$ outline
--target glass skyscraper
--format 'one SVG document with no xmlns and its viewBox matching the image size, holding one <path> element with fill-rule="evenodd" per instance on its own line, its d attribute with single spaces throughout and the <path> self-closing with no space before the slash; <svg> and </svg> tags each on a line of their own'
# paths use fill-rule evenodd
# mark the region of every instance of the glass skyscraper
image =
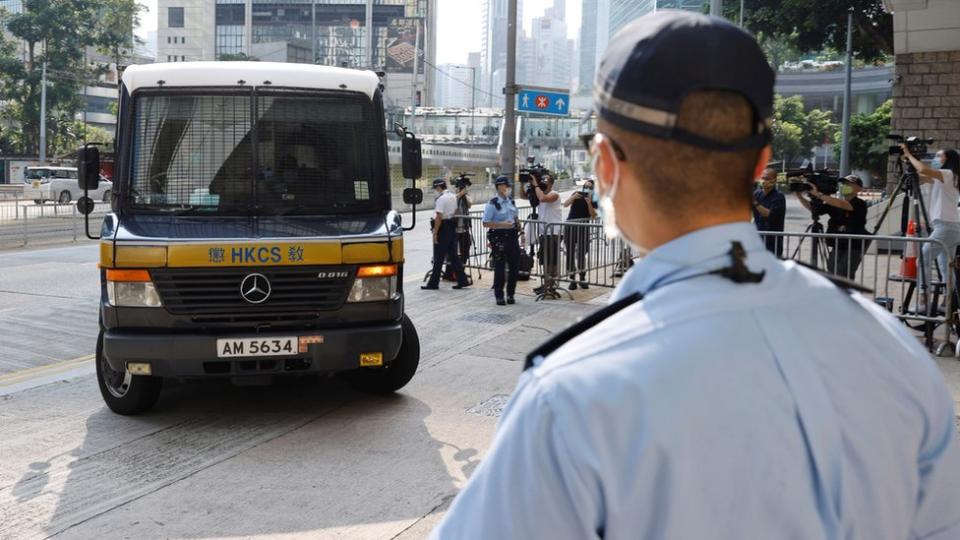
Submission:
<svg viewBox="0 0 960 540">
<path fill-rule="evenodd" d="M 5 9 L 8 13 L 15 14 L 20 14 L 23 10 L 23 0 L 0 0 L 0 9 Z"/>
<path fill-rule="evenodd" d="M 653 11 L 665 9 L 677 9 L 697 11 L 704 11 L 705 0 L 610 0 L 609 35 L 613 36 L 629 23 L 644 15 Z"/>
</svg>

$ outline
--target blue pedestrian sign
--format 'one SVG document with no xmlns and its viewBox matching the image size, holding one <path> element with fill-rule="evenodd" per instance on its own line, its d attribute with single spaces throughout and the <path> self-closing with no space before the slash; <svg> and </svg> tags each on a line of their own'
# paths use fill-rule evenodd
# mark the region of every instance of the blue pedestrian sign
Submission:
<svg viewBox="0 0 960 540">
<path fill-rule="evenodd" d="M 569 93 L 561 90 L 541 89 L 533 87 L 525 87 L 518 90 L 516 109 L 521 112 L 558 116 L 568 116 L 570 101 L 570 97 Z"/>
</svg>

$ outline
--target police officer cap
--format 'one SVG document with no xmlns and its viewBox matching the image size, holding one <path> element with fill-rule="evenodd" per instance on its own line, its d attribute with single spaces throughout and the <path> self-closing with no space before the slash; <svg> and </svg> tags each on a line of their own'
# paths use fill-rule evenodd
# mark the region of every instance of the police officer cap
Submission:
<svg viewBox="0 0 960 540">
<path fill-rule="evenodd" d="M 774 73 L 760 47 L 751 35 L 725 20 L 692 12 L 667 10 L 653 13 L 640 18 L 624 28 L 614 37 L 603 56 L 594 85 L 594 104 L 599 116 L 623 129 L 662 139 L 670 139 L 714 151 L 733 151 L 750 148 L 760 148 L 769 144 L 771 119 L 773 114 Z M 676 127 L 677 114 L 686 95 L 699 90 L 725 90 L 741 94 L 753 107 L 755 124 L 753 134 L 741 140 L 729 143 L 707 138 Z"/>
<path fill-rule="evenodd" d="M 433 180 L 433 188 L 435 189 L 439 187 L 444 187 L 444 189 L 447 185 L 446 180 L 444 177 L 438 177 Z"/>
<path fill-rule="evenodd" d="M 495 187 L 497 185 L 511 185 L 511 181 L 510 181 L 509 177 L 502 175 L 496 178 L 494 183 Z"/>
</svg>

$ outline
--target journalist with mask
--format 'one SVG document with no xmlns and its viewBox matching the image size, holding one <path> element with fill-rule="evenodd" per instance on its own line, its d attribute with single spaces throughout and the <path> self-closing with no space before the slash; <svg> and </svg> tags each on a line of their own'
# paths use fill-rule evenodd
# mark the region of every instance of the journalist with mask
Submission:
<svg viewBox="0 0 960 540">
<path fill-rule="evenodd" d="M 597 213 L 593 199 L 594 181 L 589 179 L 584 181 L 580 189 L 572 193 L 563 203 L 563 207 L 570 207 L 566 220 L 568 224 L 564 232 L 564 241 L 566 245 L 566 266 L 569 273 L 570 284 L 569 289 L 574 291 L 578 288 L 589 289 L 585 270 L 587 266 L 590 247 L 590 229 L 585 225 L 591 220 L 597 217 Z M 575 279 L 579 271 L 579 282 Z"/>
<path fill-rule="evenodd" d="M 925 164 L 913 155 L 906 144 L 901 144 L 904 158 L 910 161 L 916 170 L 922 183 L 931 184 L 929 203 L 927 207 L 931 228 L 930 238 L 939 241 L 939 243 L 926 243 L 923 247 L 924 260 L 928 265 L 935 259 L 942 281 L 946 281 L 946 273 L 948 269 L 948 260 L 954 257 L 957 245 L 960 244 L 960 220 L 957 205 L 960 194 L 960 153 L 954 149 L 945 149 L 938 151 L 934 160 L 930 165 Z M 947 248 L 945 252 L 940 243 Z"/>
<path fill-rule="evenodd" d="M 829 215 L 826 234 L 840 234 L 863 235 L 868 234 L 866 226 L 868 204 L 857 196 L 863 189 L 862 179 L 855 175 L 849 175 L 839 181 L 839 197 L 821 193 L 815 184 L 808 182 L 810 189 L 806 198 L 801 192 L 794 193 L 803 206 L 813 212 L 814 204 L 819 203 L 817 212 Z M 826 269 L 833 274 L 854 280 L 862 258 L 865 245 L 863 240 L 839 238 L 833 238 L 825 240 L 830 249 Z"/>
<path fill-rule="evenodd" d="M 786 205 L 786 200 L 783 194 L 776 188 L 778 175 L 775 169 L 765 168 L 761 176 L 761 184 L 754 193 L 753 200 L 753 211 L 754 223 L 758 231 L 765 232 L 783 232 L 785 223 Z M 778 257 L 782 257 L 783 237 L 776 235 L 765 235 L 766 248 Z"/>
</svg>

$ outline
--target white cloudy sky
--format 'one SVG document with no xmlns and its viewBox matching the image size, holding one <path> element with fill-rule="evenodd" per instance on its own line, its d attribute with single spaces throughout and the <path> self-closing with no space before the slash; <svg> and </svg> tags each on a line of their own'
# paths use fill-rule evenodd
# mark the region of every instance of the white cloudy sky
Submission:
<svg viewBox="0 0 960 540">
<path fill-rule="evenodd" d="M 438 46 L 437 59 L 438 63 L 465 63 L 469 52 L 479 50 L 481 41 L 481 0 L 438 0 Z M 157 26 L 157 0 L 140 0 L 142 4 L 149 10 L 143 14 L 140 35 L 145 36 L 147 32 L 155 30 Z M 553 0 L 524 0 L 524 26 L 529 30 L 531 19 L 542 14 L 545 9 L 553 4 Z M 569 37 L 575 37 L 580 25 L 581 0 L 567 0 L 567 20 Z"/>
</svg>

